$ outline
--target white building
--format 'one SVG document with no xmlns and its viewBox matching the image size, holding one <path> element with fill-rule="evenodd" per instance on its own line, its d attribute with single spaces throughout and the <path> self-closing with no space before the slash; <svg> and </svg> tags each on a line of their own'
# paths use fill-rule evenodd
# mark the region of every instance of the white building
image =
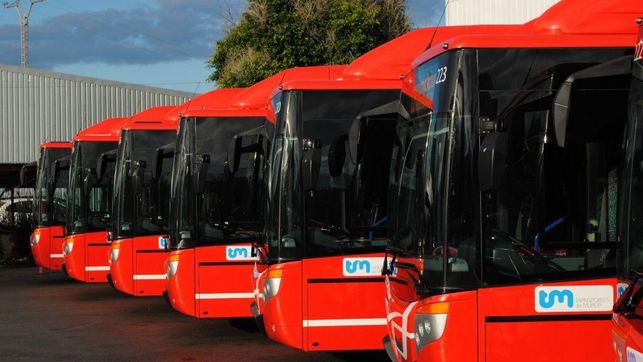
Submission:
<svg viewBox="0 0 643 362">
<path fill-rule="evenodd" d="M 522 24 L 540 15 L 551 6 L 558 2 L 558 0 L 447 0 L 445 19 L 447 25 L 464 25 L 487 24 Z"/>
</svg>

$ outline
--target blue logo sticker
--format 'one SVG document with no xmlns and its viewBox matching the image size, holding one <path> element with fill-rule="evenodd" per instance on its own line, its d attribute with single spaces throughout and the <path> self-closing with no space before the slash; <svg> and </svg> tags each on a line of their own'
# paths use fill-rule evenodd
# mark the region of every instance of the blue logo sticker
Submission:
<svg viewBox="0 0 643 362">
<path fill-rule="evenodd" d="M 548 293 L 548 292 L 541 290 L 539 292 L 539 305 L 543 308 L 548 309 L 553 307 L 557 303 L 562 304 L 566 303 L 568 308 L 573 308 L 574 304 L 574 295 L 572 291 L 568 289 L 563 289 L 561 290 L 553 290 Z"/>
<path fill-rule="evenodd" d="M 356 260 L 351 262 L 350 260 L 346 260 L 345 263 L 345 268 L 348 274 L 353 274 L 359 271 L 363 271 L 367 273 L 371 273 L 371 264 L 369 261 L 365 260 Z"/>
<path fill-rule="evenodd" d="M 248 258 L 249 254 L 248 253 L 248 249 L 246 248 L 228 248 L 227 252 L 229 259 L 244 258 Z"/>
</svg>

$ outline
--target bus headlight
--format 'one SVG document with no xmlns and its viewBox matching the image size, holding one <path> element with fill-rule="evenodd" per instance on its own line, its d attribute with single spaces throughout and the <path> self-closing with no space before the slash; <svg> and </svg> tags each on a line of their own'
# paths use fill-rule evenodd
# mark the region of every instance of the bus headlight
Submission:
<svg viewBox="0 0 643 362">
<path fill-rule="evenodd" d="M 264 289 L 263 294 L 264 304 L 266 302 L 277 294 L 279 290 L 282 277 L 284 271 L 280 269 L 275 269 L 267 271 L 267 277 L 264 283 Z"/>
<path fill-rule="evenodd" d="M 169 258 L 168 262 L 167 271 L 166 273 L 168 278 L 172 277 L 177 273 L 179 264 L 179 255 L 170 255 Z"/>
<path fill-rule="evenodd" d="M 32 247 L 36 246 L 39 243 L 40 235 L 39 233 L 34 233 L 31 238 L 31 239 L 30 243 Z"/>
<path fill-rule="evenodd" d="M 63 254 L 66 256 L 70 255 L 73 249 L 74 242 L 72 241 L 65 241 L 63 249 Z"/>
<path fill-rule="evenodd" d="M 417 347 L 418 354 L 425 345 L 442 337 L 446 326 L 449 304 L 448 302 L 427 304 L 416 309 L 416 314 L 414 322 L 415 339 Z"/>
<path fill-rule="evenodd" d="M 112 243 L 110 251 L 110 256 L 109 260 L 111 264 L 112 263 L 116 262 L 119 256 L 120 250 L 120 244 L 118 243 Z"/>
</svg>

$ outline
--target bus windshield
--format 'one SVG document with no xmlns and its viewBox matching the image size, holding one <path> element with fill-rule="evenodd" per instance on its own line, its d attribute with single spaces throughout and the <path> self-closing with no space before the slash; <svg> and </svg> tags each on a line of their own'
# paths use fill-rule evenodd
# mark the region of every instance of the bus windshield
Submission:
<svg viewBox="0 0 643 362">
<path fill-rule="evenodd" d="M 57 173 L 54 168 L 55 166 L 55 161 L 69 156 L 71 150 L 67 148 L 45 148 L 41 150 L 36 181 L 34 203 L 34 215 L 37 227 L 44 227 L 65 224 L 65 214 L 68 174 L 68 168 L 60 168 Z"/>
<path fill-rule="evenodd" d="M 620 220 L 619 225 L 619 236 L 623 243 L 618 264 L 619 268 L 619 277 L 629 278 L 632 271 L 639 271 L 643 270 L 643 218 L 643 202 L 638 202 L 643 200 L 643 60 L 639 58 L 633 65 L 633 72 L 632 83 L 629 100 L 627 135 L 624 143 L 622 188 L 620 188 L 619 201 Z"/>
<path fill-rule="evenodd" d="M 149 235 L 159 235 L 167 232 L 167 219 L 169 212 L 169 198 L 171 163 L 165 161 L 159 175 L 155 175 L 153 171 L 158 148 L 174 143 L 176 136 L 176 132 L 172 130 L 129 130 L 122 132 L 116 163 L 113 204 L 112 232 L 115 239 Z"/>
<path fill-rule="evenodd" d="M 268 246 L 268 262 L 272 263 L 302 258 L 384 250 L 388 240 L 388 223 L 387 210 L 389 179 L 388 169 L 396 142 L 394 130 L 399 115 L 385 112 L 367 116 L 367 111 L 399 100 L 399 90 L 364 90 L 322 91 L 284 91 L 273 98 L 273 107 L 277 112 L 276 136 L 269 158 L 271 172 L 267 179 L 266 226 L 264 238 Z"/>
<path fill-rule="evenodd" d="M 557 143 L 551 110 L 555 95 L 563 82 L 574 72 L 625 55 L 625 49 L 484 49 L 447 52 L 419 66 L 415 71 L 416 96 L 405 96 L 403 100 L 407 109 L 414 109 L 408 122 L 400 124 L 397 129 L 403 154 L 392 175 L 397 189 L 392 217 L 395 221 L 391 250 L 399 256 L 420 258 L 417 264 L 400 263 L 401 269 L 406 266 L 421 281 L 426 292 L 439 293 L 488 285 L 527 283 L 614 275 L 616 243 L 616 200 L 618 185 L 618 155 L 624 123 L 617 112 L 590 116 L 583 125 L 573 124 L 568 126 L 564 145 Z M 587 111 L 597 97 L 590 89 L 581 89 L 575 106 Z M 622 97 L 623 93 L 604 95 Z M 494 158 L 486 157 L 492 151 Z"/>
<path fill-rule="evenodd" d="M 82 141 L 74 143 L 71 158 L 67 206 L 66 232 L 70 234 L 108 230 L 111 207 L 112 184 L 114 167 L 113 163 L 109 163 L 102 178 L 98 180 L 96 169 L 99 158 L 103 153 L 113 151 L 117 148 L 117 142 L 91 142 Z"/>
<path fill-rule="evenodd" d="M 256 242 L 262 227 L 259 204 L 266 145 L 271 126 L 264 118 L 254 117 L 252 118 L 182 118 L 176 147 L 172 179 L 171 204 L 170 247 L 176 249 L 188 248 L 203 245 L 213 245 L 244 241 Z"/>
</svg>

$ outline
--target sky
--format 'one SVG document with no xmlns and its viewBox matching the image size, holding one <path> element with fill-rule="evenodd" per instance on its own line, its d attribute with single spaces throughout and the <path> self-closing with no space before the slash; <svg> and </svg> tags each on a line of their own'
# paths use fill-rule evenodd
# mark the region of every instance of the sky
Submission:
<svg viewBox="0 0 643 362">
<path fill-rule="evenodd" d="M 238 18 L 245 8 L 246 0 L 47 0 L 34 5 L 29 18 L 30 67 L 35 68 L 92 77 L 180 90 L 200 94 L 215 87 L 207 78 L 211 71 L 206 65 L 207 59 L 213 51 L 216 41 L 224 35 L 230 21 Z M 0 8 L 0 64 L 20 65 L 20 37 L 18 12 L 14 8 L 6 9 Z M 407 0 L 407 12 L 414 28 L 435 25 L 441 17 L 445 0 Z M 20 0 L 23 12 L 28 9 L 30 0 Z"/>
</svg>

